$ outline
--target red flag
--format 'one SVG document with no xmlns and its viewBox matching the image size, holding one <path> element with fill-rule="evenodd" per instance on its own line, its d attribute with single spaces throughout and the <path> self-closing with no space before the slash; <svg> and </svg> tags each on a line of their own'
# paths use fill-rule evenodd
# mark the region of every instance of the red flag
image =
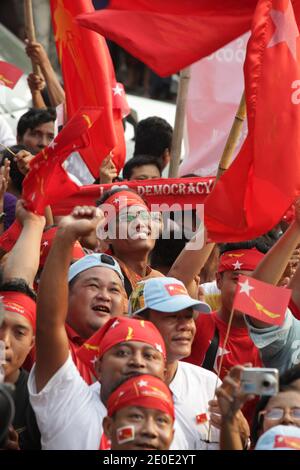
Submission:
<svg viewBox="0 0 300 470">
<path fill-rule="evenodd" d="M 74 21 L 74 17 L 79 14 L 94 11 L 91 0 L 51 0 L 50 2 L 56 43 L 59 59 L 62 67 L 66 97 L 68 119 L 72 117 L 81 106 L 92 106 L 103 107 L 103 112 L 101 117 L 90 132 L 91 145 L 80 152 L 89 169 L 94 176 L 98 178 L 101 161 L 114 149 L 113 156 L 114 163 L 119 172 L 123 166 L 126 154 L 121 104 L 115 98 L 117 85 L 110 55 L 104 38 L 92 32 L 79 27 Z M 124 89 L 119 92 L 119 96 L 125 99 Z"/>
<path fill-rule="evenodd" d="M 109 2 L 108 8 L 114 7 L 118 9 L 108 9 L 82 15 L 78 17 L 79 24 L 97 32 L 117 43 L 160 75 L 167 76 L 206 56 L 247 31 L 250 27 L 255 1 L 251 0 L 231 0 L 230 2 L 205 0 L 201 0 L 197 2 L 166 2 L 155 2 L 155 5 L 150 5 L 154 2 Z"/>
<path fill-rule="evenodd" d="M 87 147 L 90 143 L 87 132 L 92 126 L 101 114 L 101 110 L 96 108 L 81 108 L 67 124 L 49 146 L 41 151 L 31 162 L 31 168 L 23 182 L 23 199 L 26 201 L 28 209 L 39 214 L 43 214 L 45 207 L 50 204 L 55 204 L 61 199 L 77 192 L 79 188 L 68 176 L 62 166 L 63 162 L 71 152 Z"/>
<path fill-rule="evenodd" d="M 300 439 L 299 437 L 295 437 L 282 435 L 276 435 L 275 437 L 274 448 L 287 448 L 296 450 L 300 450 Z"/>
<path fill-rule="evenodd" d="M 300 192 L 300 142 L 299 138 L 300 118 L 299 96 L 300 58 L 300 42 L 298 29 L 290 0 L 260 0 L 254 18 L 251 37 L 248 44 L 245 66 L 246 97 L 248 121 L 248 136 L 238 156 L 218 182 L 206 201 L 205 210 L 205 221 L 211 239 L 215 241 L 238 241 L 251 239 L 265 233 L 276 225 L 286 212 Z"/>
<path fill-rule="evenodd" d="M 0 61 L 0 85 L 3 85 L 13 89 L 20 78 L 23 74 L 24 72 L 19 68 L 12 64 L 8 63 L 9 62 Z"/>
<path fill-rule="evenodd" d="M 285 313 L 289 303 L 291 295 L 291 290 L 289 289 L 274 286 L 240 274 L 238 281 L 237 288 L 233 304 L 233 309 L 238 310 L 265 323 L 276 325 L 281 325 L 284 320 Z"/>
<path fill-rule="evenodd" d="M 135 436 L 135 430 L 134 426 L 130 425 L 129 425 L 117 429 L 117 438 L 118 444 L 123 444 L 127 442 L 133 441 Z"/>
</svg>

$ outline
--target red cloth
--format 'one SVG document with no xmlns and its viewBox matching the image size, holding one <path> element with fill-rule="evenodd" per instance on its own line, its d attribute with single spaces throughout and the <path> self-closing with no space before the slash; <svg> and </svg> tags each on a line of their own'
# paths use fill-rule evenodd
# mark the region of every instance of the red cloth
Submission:
<svg viewBox="0 0 300 470">
<path fill-rule="evenodd" d="M 292 313 L 294 317 L 298 320 L 300 320 L 300 310 L 298 306 L 295 303 L 292 298 L 291 298 L 288 306 Z"/>
<path fill-rule="evenodd" d="M 36 305 L 35 301 L 25 294 L 19 292 L 7 291 L 0 291 L 0 297 L 6 311 L 7 311 L 19 314 L 27 319 L 31 324 L 34 331 L 36 330 Z"/>
<path fill-rule="evenodd" d="M 130 378 L 124 382 L 109 396 L 107 404 L 107 410 L 108 416 L 112 417 L 116 412 L 122 408 L 130 406 L 134 406 L 157 409 L 169 415 L 174 419 L 175 419 L 172 395 L 167 385 L 159 378 L 149 375 L 140 375 Z"/>
<path fill-rule="evenodd" d="M 283 322 L 285 317 L 285 313 L 289 303 L 292 291 L 286 288 L 274 286 L 270 284 L 242 275 L 239 275 L 233 306 L 233 309 L 243 312 L 243 313 L 266 323 L 274 325 L 281 325 Z"/>
<path fill-rule="evenodd" d="M 23 71 L 14 65 L 4 61 L 0 61 L 0 85 L 3 85 L 13 89 L 20 78 L 23 74 Z"/>
<path fill-rule="evenodd" d="M 45 263 L 50 250 L 57 231 L 57 227 L 52 227 L 52 228 L 44 232 L 42 238 L 41 242 L 40 255 L 40 267 L 44 266 Z M 76 241 L 73 247 L 73 252 L 72 257 L 72 261 L 80 259 L 85 256 L 85 254 L 81 245 L 78 241 Z"/>
<path fill-rule="evenodd" d="M 93 381 L 90 367 L 85 363 L 77 356 L 77 352 L 84 343 L 85 339 L 81 338 L 66 322 L 65 327 L 69 342 L 69 348 L 73 361 L 77 368 L 81 376 L 89 386 L 93 383 Z"/>
<path fill-rule="evenodd" d="M 108 8 L 115 8 L 79 15 L 78 20 L 79 24 L 98 32 L 118 44 L 147 65 L 161 76 L 167 76 L 208 55 L 250 29 L 251 19 L 257 0 L 226 0 L 200 0 L 196 2 L 179 0 L 173 1 L 128 1 L 109 2 Z"/>
<path fill-rule="evenodd" d="M 92 106 L 103 107 L 103 113 L 98 123 L 89 131 L 91 146 L 80 151 L 81 155 L 94 177 L 98 177 L 100 165 L 103 159 L 113 150 L 113 160 L 118 172 L 123 167 L 126 153 L 122 117 L 124 113 L 124 106 L 125 94 L 117 84 L 110 55 L 104 38 L 92 32 L 79 27 L 74 20 L 75 16 L 81 13 L 95 12 L 91 0 L 51 0 L 50 3 L 52 15 L 52 19 L 58 55 L 61 64 L 66 95 L 67 113 L 69 119 L 83 106 Z"/>
<path fill-rule="evenodd" d="M 220 273 L 226 271 L 245 270 L 250 271 L 254 271 L 256 267 L 265 255 L 254 248 L 252 249 L 242 249 L 229 251 L 222 254 L 219 260 L 218 271 Z"/>
<path fill-rule="evenodd" d="M 290 0 L 259 0 L 252 26 L 252 35 L 248 44 L 245 66 L 245 85 L 248 125 L 248 135 L 239 155 L 217 183 L 214 189 L 205 201 L 205 223 L 212 241 L 238 241 L 252 239 L 272 229 L 281 219 L 300 192 L 300 142 L 299 138 L 300 110 L 298 103 L 298 82 L 296 78 L 300 76 L 300 62 L 296 52 L 296 45 L 299 49 L 299 34 Z"/>
<path fill-rule="evenodd" d="M 172 206 L 175 202 L 183 209 L 185 204 L 190 204 L 189 210 L 203 204 L 207 196 L 211 191 L 216 177 L 207 177 L 203 178 L 197 177 L 191 178 L 163 178 L 140 181 L 125 181 L 111 184 L 82 186 L 79 191 L 68 197 L 62 199 L 51 206 L 52 210 L 55 215 L 64 215 L 69 214 L 76 205 L 94 205 L 96 200 L 106 191 L 115 188 L 130 188 L 135 189 L 140 196 L 144 198 L 148 205 L 154 205 L 153 211 L 166 210 L 166 205 Z M 163 207 L 159 208 L 160 204 Z"/>
<path fill-rule="evenodd" d="M 214 366 L 212 371 L 217 373 L 221 354 L 228 325 L 218 317 L 217 312 L 214 312 L 209 315 L 199 315 L 196 321 L 196 334 L 193 342 L 191 354 L 185 361 L 196 365 L 201 366 L 214 334 L 215 328 L 218 328 L 219 334 L 219 345 Z M 249 335 L 247 326 L 241 328 L 231 327 L 230 333 L 224 354 L 220 377 L 222 379 L 234 365 L 239 365 L 251 362 L 253 367 L 263 367 L 258 348 L 254 344 Z M 243 410 L 249 423 L 251 423 L 255 409 L 255 403 L 251 401 L 247 403 Z"/>
<path fill-rule="evenodd" d="M 103 356 L 104 353 L 115 345 L 124 342 L 132 341 L 143 342 L 150 344 L 162 354 L 166 359 L 166 351 L 164 341 L 161 335 L 155 326 L 151 322 L 123 317 L 116 317 L 111 319 L 100 329 L 86 341 L 78 351 L 78 357 L 90 367 L 93 374 L 96 375 L 94 368 L 94 360 Z"/>
<path fill-rule="evenodd" d="M 81 108 L 60 132 L 53 142 L 34 157 L 30 164 L 30 170 L 23 182 L 23 191 L 22 196 L 26 203 L 28 209 L 39 214 L 43 214 L 46 206 L 56 202 L 77 192 L 79 187 L 69 178 L 65 170 L 63 169 L 62 164 L 72 151 L 78 150 L 89 145 L 90 143 L 87 133 L 88 130 L 99 117 L 101 113 L 100 108 Z"/>
</svg>

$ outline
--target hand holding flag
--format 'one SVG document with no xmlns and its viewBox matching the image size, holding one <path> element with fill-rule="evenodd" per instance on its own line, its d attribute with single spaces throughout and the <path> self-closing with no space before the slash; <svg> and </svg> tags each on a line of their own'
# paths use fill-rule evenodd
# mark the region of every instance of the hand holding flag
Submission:
<svg viewBox="0 0 300 470">
<path fill-rule="evenodd" d="M 268 323 L 274 325 L 280 325 L 284 322 L 285 313 L 289 303 L 292 290 L 275 286 L 243 275 L 239 275 L 236 292 L 233 304 L 233 309 L 238 310 L 264 323 Z"/>
</svg>

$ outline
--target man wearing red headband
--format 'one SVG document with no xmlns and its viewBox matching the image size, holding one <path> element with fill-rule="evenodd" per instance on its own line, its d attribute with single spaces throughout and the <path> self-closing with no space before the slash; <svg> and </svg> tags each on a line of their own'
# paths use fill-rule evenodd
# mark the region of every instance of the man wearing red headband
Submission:
<svg viewBox="0 0 300 470">
<path fill-rule="evenodd" d="M 170 391 L 166 384 L 159 379 L 149 375 L 141 375 L 129 379 L 116 388 L 109 397 L 107 404 L 107 412 L 108 416 L 104 418 L 103 423 L 104 433 L 111 442 L 111 450 L 169 450 L 174 434 L 174 408 L 172 396 Z"/>
<path fill-rule="evenodd" d="M 128 378 L 142 374 L 150 374 L 163 379 L 165 370 L 165 361 L 166 353 L 163 339 L 155 326 L 148 322 L 120 317 L 116 317 L 108 322 L 87 341 L 78 352 L 80 359 L 90 366 L 100 383 L 89 386 L 82 380 L 74 364 L 69 355 L 68 347 L 60 345 L 61 356 L 56 355 L 54 364 L 53 356 L 54 344 L 58 346 L 62 338 L 48 338 L 48 354 L 42 349 L 39 356 L 39 346 L 45 338 L 38 329 L 37 340 L 37 363 L 30 375 L 29 384 L 30 400 L 36 414 L 42 437 L 43 449 L 69 449 L 94 450 L 99 449 L 102 435 L 102 421 L 106 413 L 106 407 L 107 401 L 113 389 Z M 51 377 L 45 375 L 45 365 L 50 361 L 53 372 Z M 43 286 L 44 277 L 42 277 L 40 290 L 43 297 Z M 47 274 L 47 265 L 44 272 Z"/>
<path fill-rule="evenodd" d="M 159 229 L 160 223 L 159 219 L 153 220 L 154 215 L 158 217 L 159 214 L 151 214 L 148 207 L 140 196 L 133 191 L 124 189 L 115 189 L 106 192 L 97 203 L 106 216 L 107 223 L 106 226 L 107 231 L 105 235 L 100 230 L 97 234 L 100 239 L 106 236 L 111 251 L 118 261 L 122 269 L 125 279 L 125 287 L 128 296 L 139 280 L 143 279 L 162 276 L 162 274 L 150 267 L 148 263 L 150 253 L 154 247 L 155 241 L 159 234 Z"/>
<path fill-rule="evenodd" d="M 221 292 L 221 297 L 222 303 L 220 309 L 209 316 L 200 315 L 196 321 L 197 330 L 192 349 L 191 355 L 187 361 L 218 372 L 220 358 L 223 350 L 224 356 L 220 377 L 222 378 L 234 365 L 250 362 L 255 366 L 261 366 L 261 362 L 258 350 L 254 345 L 248 334 L 248 332 L 242 312 L 235 312 L 233 319 L 228 342 L 224 351 L 222 347 L 225 337 L 234 297 L 238 277 L 240 274 L 251 275 L 258 263 L 262 260 L 264 255 L 255 248 L 250 249 L 240 249 L 224 252 L 220 257 L 216 278 L 217 280 L 217 285 Z"/>
<path fill-rule="evenodd" d="M 33 282 L 39 263 L 39 253 L 35 246 L 39 246 L 45 222 L 44 217 L 38 217 L 25 211 L 20 200 L 17 204 L 16 217 L 23 226 L 20 237 L 12 250 L 9 254 L 3 269 L 3 282 L 0 288 L 0 296 L 4 311 L 3 321 L 0 320 L 0 342 L 4 341 L 5 348 L 3 370 L 4 368 L 4 381 L 15 386 L 14 400 L 15 406 L 15 415 L 7 446 L 14 449 L 18 446 L 22 449 L 40 449 L 40 436 L 33 411 L 29 403 L 29 396 L 27 387 L 28 373 L 22 368 L 25 360 L 34 345 L 36 324 L 36 308 L 35 295 L 32 289 Z"/>
<path fill-rule="evenodd" d="M 106 413 L 105 404 L 112 389 L 121 381 L 135 374 L 148 373 L 163 378 L 165 365 L 163 341 L 157 330 L 142 322 L 132 324 L 122 317 L 110 320 L 81 347 L 82 354 L 77 354 L 78 360 L 92 370 L 101 384 L 101 393 L 98 382 L 90 387 L 82 379 L 69 354 L 69 345 L 64 324 L 68 309 L 68 279 L 77 273 L 76 262 L 68 271 L 72 250 L 72 246 L 78 235 L 83 236 L 90 234 L 101 217 L 97 215 L 97 209 L 84 208 L 62 220 L 60 224 L 60 237 L 55 238 L 40 281 L 37 323 L 37 356 L 36 367 L 32 370 L 29 386 L 32 405 L 35 411 L 42 436 L 42 444 L 44 449 L 98 449 L 102 432 L 102 420 Z M 96 278 L 86 284 L 94 286 Z M 77 263 L 86 263 L 84 258 Z M 112 285 L 113 290 L 118 286 Z"/>
</svg>

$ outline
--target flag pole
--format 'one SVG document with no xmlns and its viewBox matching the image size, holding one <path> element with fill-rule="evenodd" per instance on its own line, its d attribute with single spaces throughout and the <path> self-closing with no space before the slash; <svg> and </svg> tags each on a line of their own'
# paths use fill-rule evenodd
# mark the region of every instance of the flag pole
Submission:
<svg viewBox="0 0 300 470">
<path fill-rule="evenodd" d="M 171 149 L 171 158 L 169 172 L 169 177 L 177 177 L 179 168 L 184 125 L 186 100 L 188 92 L 188 88 L 190 77 L 190 67 L 186 67 L 185 69 L 181 70 L 180 75 L 179 87 L 178 90 L 176 104 L 176 111 L 174 129 L 172 142 Z"/>
<path fill-rule="evenodd" d="M 34 25 L 32 7 L 32 0 L 24 0 L 24 8 L 25 28 L 26 36 L 29 41 L 32 42 L 36 41 L 35 29 Z M 39 65 L 38 65 L 31 60 L 32 64 L 32 69 L 34 73 L 40 75 L 40 69 Z"/>
<path fill-rule="evenodd" d="M 217 374 L 215 389 L 214 396 L 215 396 L 217 388 L 218 388 L 218 380 L 220 376 L 223 362 L 224 352 L 225 351 L 229 336 L 232 322 L 234 314 L 234 308 L 232 308 L 229 319 L 225 337 L 220 358 L 220 361 Z M 209 425 L 207 437 L 207 443 L 211 442 L 210 441 L 211 427 L 211 421 L 209 421 Z"/>
<path fill-rule="evenodd" d="M 229 167 L 232 159 L 233 153 L 236 147 L 238 140 L 240 136 L 244 120 L 246 116 L 246 110 L 245 93 L 243 92 L 239 106 L 231 128 L 223 153 L 220 160 L 217 173 L 215 183 L 221 176 Z"/>
</svg>

